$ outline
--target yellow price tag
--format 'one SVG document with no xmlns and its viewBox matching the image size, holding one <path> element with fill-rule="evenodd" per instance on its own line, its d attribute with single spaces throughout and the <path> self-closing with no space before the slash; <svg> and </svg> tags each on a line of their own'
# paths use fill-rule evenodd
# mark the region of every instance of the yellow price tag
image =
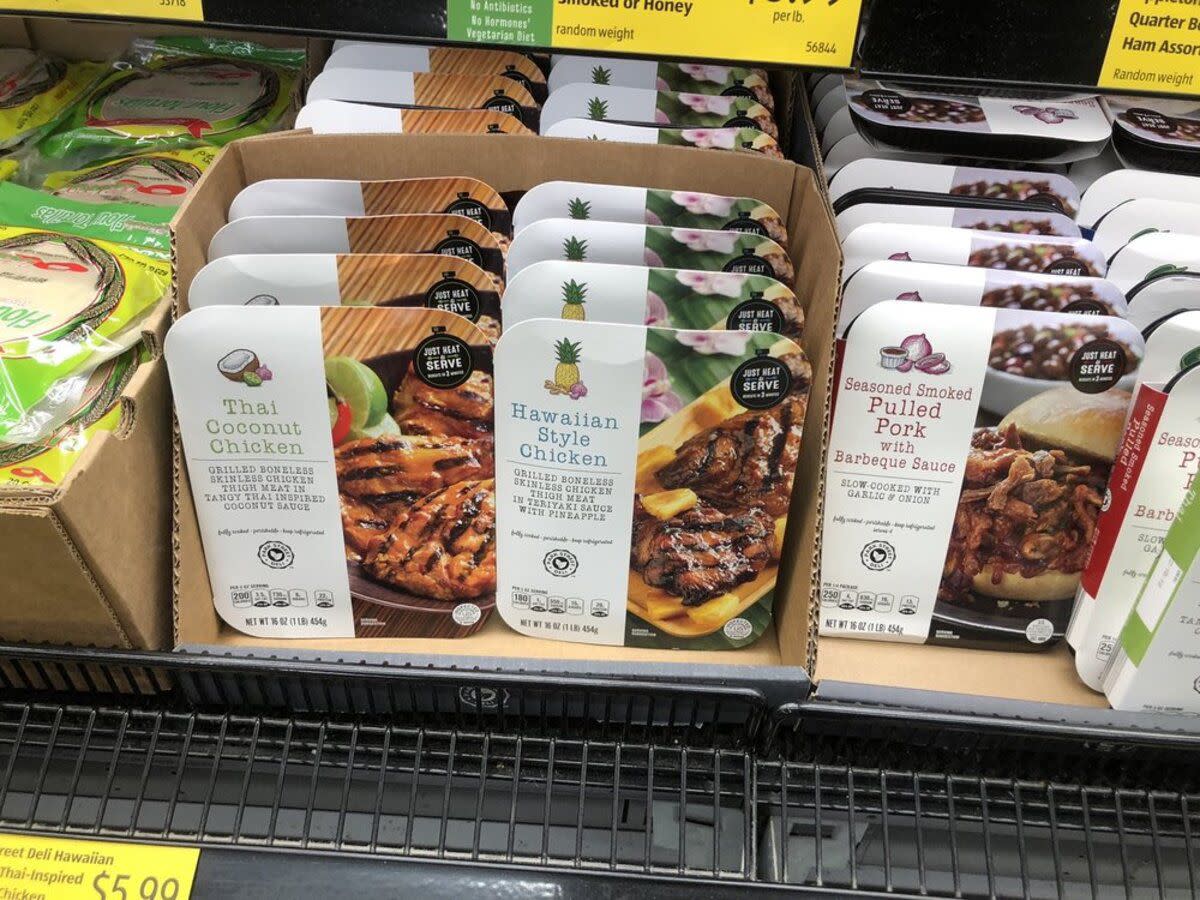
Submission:
<svg viewBox="0 0 1200 900">
<path fill-rule="evenodd" d="M 1200 9 L 1193 0 L 1121 0 L 1115 19 L 1099 81 L 1101 87 L 1163 93 L 1200 94 Z"/>
<path fill-rule="evenodd" d="M 0 0 L 0 10 L 16 12 L 41 12 L 71 15 L 103 16 L 117 18 L 144 18 L 192 21 L 204 21 L 203 0 Z"/>
<path fill-rule="evenodd" d="M 554 0 L 550 44 L 557 49 L 577 49 L 690 58 L 744 59 L 777 64 L 847 68 L 851 63 L 862 0 Z"/>
<path fill-rule="evenodd" d="M 57 900 L 189 900 L 200 850 L 187 848 L 39 837 L 21 834 L 0 834 L 0 898 L 53 898 Z"/>
</svg>

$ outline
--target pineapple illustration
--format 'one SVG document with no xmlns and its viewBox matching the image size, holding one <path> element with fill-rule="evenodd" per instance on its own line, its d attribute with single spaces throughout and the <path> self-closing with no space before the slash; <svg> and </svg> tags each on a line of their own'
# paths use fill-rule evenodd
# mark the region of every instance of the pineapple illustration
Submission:
<svg viewBox="0 0 1200 900">
<path fill-rule="evenodd" d="M 593 84 L 602 85 L 609 85 L 611 82 L 611 70 L 601 65 L 596 65 L 591 72 Z"/>
<path fill-rule="evenodd" d="M 588 102 L 588 118 L 594 120 L 606 120 L 608 116 L 608 103 L 598 97 L 593 97 Z"/>
<path fill-rule="evenodd" d="M 583 220 L 590 219 L 590 212 L 591 206 L 590 202 L 585 201 L 577 197 L 570 200 L 568 204 L 568 210 L 570 218 L 574 219 Z"/>
<path fill-rule="evenodd" d="M 581 346 L 579 341 L 571 342 L 565 337 L 555 343 L 556 364 L 553 383 L 560 393 L 569 393 L 582 381 L 578 364 L 580 358 Z"/>
<path fill-rule="evenodd" d="M 569 261 L 583 261 L 587 259 L 587 240 L 581 240 L 574 236 L 572 236 L 563 241 L 562 247 L 565 259 Z"/>
<path fill-rule="evenodd" d="M 587 285 L 579 283 L 572 279 L 563 284 L 563 305 L 561 313 L 561 318 L 569 320 L 586 320 L 584 305 L 586 301 Z"/>
</svg>

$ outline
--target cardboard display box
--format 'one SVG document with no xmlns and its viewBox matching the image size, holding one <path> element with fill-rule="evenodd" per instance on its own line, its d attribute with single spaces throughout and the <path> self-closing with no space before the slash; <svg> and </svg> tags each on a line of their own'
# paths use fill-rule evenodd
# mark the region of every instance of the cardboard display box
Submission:
<svg viewBox="0 0 1200 900">
<path fill-rule="evenodd" d="M 179 308 L 186 311 L 188 285 L 204 262 L 209 239 L 225 221 L 230 202 L 244 185 L 268 178 L 304 177 L 373 179 L 447 175 L 474 175 L 503 193 L 523 191 L 542 181 L 558 179 L 697 190 L 756 197 L 774 206 L 786 219 L 807 321 L 804 344 L 814 366 L 814 381 L 777 597 L 775 627 L 751 647 L 737 652 L 649 650 L 556 642 L 517 635 L 495 616 L 481 632 L 466 640 L 410 639 L 270 642 L 242 635 L 222 624 L 213 609 L 195 513 L 177 445 L 175 454 L 178 504 L 176 513 L 175 624 L 178 645 L 266 655 L 320 654 L 325 658 L 436 662 L 446 665 L 478 664 L 481 657 L 509 669 L 553 668 L 557 661 L 584 660 L 591 673 L 614 672 L 613 664 L 685 666 L 695 676 L 700 665 L 722 668 L 789 666 L 786 677 L 795 686 L 811 662 L 812 600 L 816 579 L 816 537 L 834 317 L 839 279 L 839 256 L 830 212 L 809 171 L 791 163 L 738 153 L 515 136 L 452 136 L 430 135 L 329 136 L 292 134 L 252 138 L 232 144 L 211 167 L 173 222 Z"/>
</svg>

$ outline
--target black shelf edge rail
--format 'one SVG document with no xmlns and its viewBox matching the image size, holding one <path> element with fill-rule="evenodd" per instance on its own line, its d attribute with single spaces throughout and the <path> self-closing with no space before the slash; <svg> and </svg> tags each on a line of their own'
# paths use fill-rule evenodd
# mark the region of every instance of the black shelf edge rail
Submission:
<svg viewBox="0 0 1200 900">
<path fill-rule="evenodd" d="M 144 706 L 205 711 L 280 712 L 390 718 L 422 725 L 625 740 L 667 739 L 681 745 L 748 746 L 757 738 L 768 716 L 765 695 L 751 688 L 703 682 L 661 682 L 540 672 L 523 673 L 276 658 L 244 658 L 195 653 L 168 653 L 0 644 L 0 698 L 56 698 L 64 702 L 141 702 Z"/>
</svg>

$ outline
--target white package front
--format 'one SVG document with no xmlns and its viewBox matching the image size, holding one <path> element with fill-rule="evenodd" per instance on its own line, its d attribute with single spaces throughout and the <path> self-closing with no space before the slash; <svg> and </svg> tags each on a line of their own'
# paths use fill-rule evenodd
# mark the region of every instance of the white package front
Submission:
<svg viewBox="0 0 1200 900">
<path fill-rule="evenodd" d="M 1118 206 L 1135 199 L 1154 199 L 1193 203 L 1200 203 L 1200 177 L 1171 173 L 1124 169 L 1118 169 L 1099 178 L 1088 187 L 1080 204 L 1077 220 L 1083 227 L 1096 227 L 1103 217 Z"/>
<path fill-rule="evenodd" d="M 1200 233 L 1200 202 L 1192 203 L 1153 199 L 1135 199 L 1122 204 L 1110 211 L 1097 224 L 1092 239 L 1110 260 L 1121 248 L 1140 235 L 1154 231 L 1179 232 L 1196 235 Z"/>
<path fill-rule="evenodd" d="M 865 224 L 880 223 L 925 225 L 1028 235 L 1042 235 L 1078 238 L 1082 235 L 1079 227 L 1068 217 L 1060 213 L 1033 209 L 1025 210 L 1000 210 L 970 207 L 907 205 L 879 203 L 861 203 L 847 208 L 835 217 L 839 238 L 844 240 L 854 229 Z"/>
<path fill-rule="evenodd" d="M 320 313 L 316 308 L 272 309 L 216 308 L 190 312 L 171 328 L 164 345 L 216 609 L 222 619 L 240 631 L 261 637 L 354 637 L 353 615 L 337 502 L 338 490 L 328 412 L 324 405 L 298 402 L 296 398 L 324 396 L 326 389 Z M 269 379 L 233 377 L 255 366 L 271 371 Z M 246 332 L 254 335 L 254 346 L 244 345 Z"/>
<path fill-rule="evenodd" d="M 295 129 L 309 128 L 316 134 L 377 133 L 403 133 L 403 110 L 399 109 L 330 99 L 312 100 L 297 113 Z"/>
<path fill-rule="evenodd" d="M 1169 271 L 1146 279 L 1126 292 L 1128 304 L 1128 317 L 1134 324 L 1143 329 L 1166 316 L 1185 310 L 1200 310 L 1200 272 L 1183 272 Z"/>
<path fill-rule="evenodd" d="M 1168 232 L 1154 232 L 1137 237 L 1122 247 L 1111 260 L 1108 277 L 1123 291 L 1128 295 L 1144 282 L 1161 275 L 1177 272 L 1200 272 L 1200 234 L 1188 234 Z"/>
</svg>

